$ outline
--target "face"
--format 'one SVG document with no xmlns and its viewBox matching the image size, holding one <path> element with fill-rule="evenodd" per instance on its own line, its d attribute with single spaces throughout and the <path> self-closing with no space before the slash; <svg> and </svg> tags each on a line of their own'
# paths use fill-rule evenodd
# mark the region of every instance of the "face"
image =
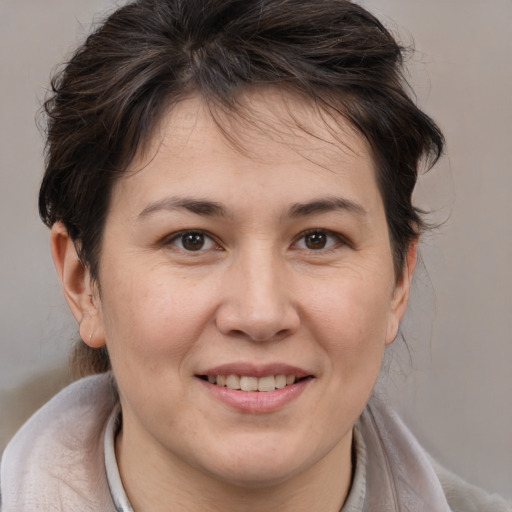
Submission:
<svg viewBox="0 0 512 512">
<path fill-rule="evenodd" d="M 395 276 L 385 215 L 369 150 L 363 140 L 346 126 L 338 140 L 333 139 L 320 116 L 298 99 L 256 94 L 247 98 L 262 123 L 231 126 L 242 148 L 235 148 L 222 134 L 199 98 L 180 103 L 164 120 L 147 157 L 140 157 L 114 187 L 103 239 L 98 278 L 101 292 L 95 299 L 96 312 L 89 319 L 95 345 L 107 344 L 120 393 L 123 413 L 123 437 L 149 454 L 220 480 L 248 486 L 282 481 L 310 470 L 325 459 L 349 457 L 352 428 L 372 392 L 386 345 L 394 339 L 407 297 L 408 276 Z M 310 128 L 310 136 L 287 119 L 289 109 Z"/>
</svg>

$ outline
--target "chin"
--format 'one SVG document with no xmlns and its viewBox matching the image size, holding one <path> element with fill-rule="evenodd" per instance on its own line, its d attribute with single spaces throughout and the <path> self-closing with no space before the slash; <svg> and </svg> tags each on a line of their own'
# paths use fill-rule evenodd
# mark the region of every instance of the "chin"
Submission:
<svg viewBox="0 0 512 512">
<path fill-rule="evenodd" d="M 286 440 L 280 438 L 263 442 L 259 439 L 247 440 L 245 443 L 230 447 L 230 450 L 222 452 L 222 456 L 212 458 L 218 463 L 209 469 L 210 476 L 227 484 L 242 488 L 251 489 L 268 488 L 284 483 L 313 466 L 323 457 L 324 453 L 305 453 L 304 446 L 293 446 Z"/>
<path fill-rule="evenodd" d="M 253 459 L 250 464 L 245 464 L 241 466 L 221 469 L 215 473 L 215 478 L 229 485 L 245 489 L 260 489 L 273 487 L 288 481 L 301 472 L 302 468 L 301 466 L 293 468 L 287 467 L 283 464 L 276 464 L 275 456 L 272 461 L 256 461 Z"/>
</svg>

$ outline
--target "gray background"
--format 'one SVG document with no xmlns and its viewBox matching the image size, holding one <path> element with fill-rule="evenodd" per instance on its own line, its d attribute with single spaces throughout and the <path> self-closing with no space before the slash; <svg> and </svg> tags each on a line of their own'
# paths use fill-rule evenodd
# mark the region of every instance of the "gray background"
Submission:
<svg viewBox="0 0 512 512">
<path fill-rule="evenodd" d="M 425 237 L 421 247 L 423 262 L 415 279 L 414 294 L 403 328 L 410 352 L 401 342 L 394 343 L 380 385 L 430 452 L 466 479 L 512 499 L 512 273 L 509 266 L 512 259 L 512 0 L 361 0 L 362 4 L 378 15 L 407 45 L 414 40 L 417 52 L 408 65 L 419 104 L 437 120 L 448 139 L 447 156 L 432 172 L 422 178 L 417 194 L 418 204 L 437 213 L 431 219 L 446 222 L 440 230 Z M 77 336 L 75 327 L 63 301 L 48 250 L 48 230 L 39 222 L 36 207 L 38 183 L 42 174 L 42 140 L 33 118 L 49 83 L 49 72 L 88 31 L 94 12 L 114 7 L 112 1 L 100 0 L 0 0 L 0 448 L 28 413 L 65 381 L 65 364 L 71 340 Z"/>
</svg>

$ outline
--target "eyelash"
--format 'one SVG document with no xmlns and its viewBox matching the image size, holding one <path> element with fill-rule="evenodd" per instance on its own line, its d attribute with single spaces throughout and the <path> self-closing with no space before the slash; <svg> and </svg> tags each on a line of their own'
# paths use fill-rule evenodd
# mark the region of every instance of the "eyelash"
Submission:
<svg viewBox="0 0 512 512">
<path fill-rule="evenodd" d="M 178 250 L 189 253 L 198 253 L 203 252 L 207 250 L 210 250 L 214 247 L 210 247 L 206 249 L 202 248 L 195 250 L 189 250 L 184 247 L 178 247 L 173 243 L 180 240 L 183 241 L 183 237 L 186 235 L 200 235 L 204 237 L 205 245 L 208 241 L 215 246 L 215 250 L 219 248 L 219 244 L 215 241 L 214 237 L 207 232 L 203 230 L 199 229 L 192 229 L 190 230 L 185 230 L 174 233 L 166 237 L 161 241 L 164 246 L 174 245 Z"/>
<path fill-rule="evenodd" d="M 350 243 L 341 235 L 335 232 L 326 229 L 318 228 L 313 228 L 301 232 L 296 238 L 291 247 L 300 250 L 307 251 L 313 253 L 323 253 L 330 252 L 337 249 L 341 246 L 350 245 Z M 221 248 L 213 236 L 206 231 L 199 229 L 191 229 L 177 232 L 165 237 L 162 241 L 162 245 L 166 246 L 173 245 L 179 250 L 188 253 L 199 253 L 208 251 L 213 249 L 217 250 Z M 175 242 L 183 239 L 184 235 L 198 235 L 202 236 L 205 244 L 212 245 L 215 247 L 200 248 L 196 250 L 190 250 L 183 247 L 176 246 Z M 334 242 L 327 246 L 315 249 L 304 247 L 297 247 L 300 241 L 309 236 L 318 235 L 327 237 L 327 239 L 334 239 Z"/>
<path fill-rule="evenodd" d="M 334 242 L 329 245 L 329 246 L 317 249 L 312 249 L 307 247 L 299 248 L 299 250 L 304 250 L 309 252 L 318 253 L 324 253 L 333 251 L 337 249 L 341 246 L 350 245 L 346 239 L 341 235 L 335 232 L 326 229 L 318 228 L 312 228 L 305 231 L 299 234 L 294 243 L 293 246 L 296 246 L 301 240 L 305 240 L 306 237 L 312 235 L 324 235 L 328 238 L 334 239 Z"/>
</svg>

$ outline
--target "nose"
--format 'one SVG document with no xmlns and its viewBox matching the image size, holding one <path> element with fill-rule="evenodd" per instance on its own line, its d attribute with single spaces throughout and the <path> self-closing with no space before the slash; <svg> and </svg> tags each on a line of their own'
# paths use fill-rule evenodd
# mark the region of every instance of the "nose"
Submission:
<svg viewBox="0 0 512 512">
<path fill-rule="evenodd" d="M 222 300 L 217 312 L 216 320 L 217 328 L 225 335 L 234 336 L 260 342 L 282 339 L 296 332 L 300 324 L 300 315 L 294 299 L 292 290 L 286 278 L 286 271 L 279 262 L 279 257 L 271 254 L 270 251 L 254 251 L 249 255 L 238 259 L 227 272 Z"/>
</svg>

